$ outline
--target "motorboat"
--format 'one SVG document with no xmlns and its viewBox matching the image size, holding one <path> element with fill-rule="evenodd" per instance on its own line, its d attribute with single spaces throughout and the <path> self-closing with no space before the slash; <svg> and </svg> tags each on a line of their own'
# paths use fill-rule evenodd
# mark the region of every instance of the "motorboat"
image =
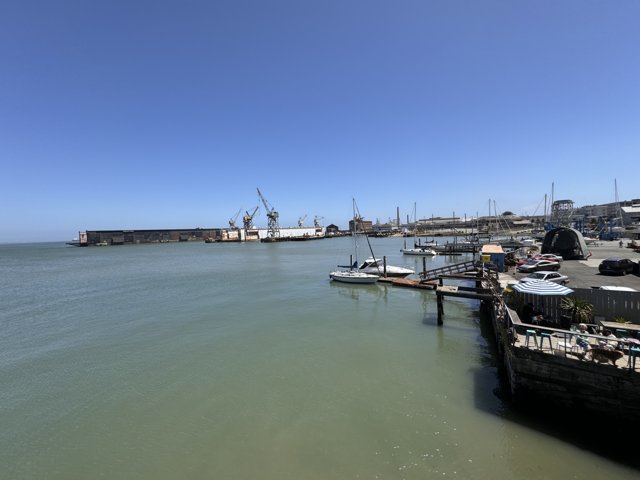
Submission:
<svg viewBox="0 0 640 480">
<path fill-rule="evenodd" d="M 380 276 L 384 275 L 386 270 L 386 276 L 391 277 L 405 277 L 412 274 L 415 274 L 415 271 L 411 269 L 403 267 L 388 265 L 385 266 L 383 260 L 378 258 L 369 257 L 358 267 L 358 271 L 361 272 Z"/>
<path fill-rule="evenodd" d="M 416 243 L 417 222 L 416 205 L 414 201 L 414 204 L 414 243 L 414 248 L 407 248 L 405 239 L 404 248 L 400 249 L 401 252 L 406 255 L 428 256 L 432 256 L 437 255 L 436 250 L 430 245 L 421 245 Z"/>
<path fill-rule="evenodd" d="M 335 271 L 330 273 L 329 276 L 332 281 L 336 281 L 345 283 L 358 284 L 372 284 L 377 282 L 379 278 L 377 275 L 361 272 L 354 270 L 345 270 L 341 271 Z"/>
<path fill-rule="evenodd" d="M 400 251 L 405 255 L 428 256 L 434 256 L 438 254 L 433 248 L 429 247 L 423 247 L 421 248 L 402 248 Z"/>
</svg>

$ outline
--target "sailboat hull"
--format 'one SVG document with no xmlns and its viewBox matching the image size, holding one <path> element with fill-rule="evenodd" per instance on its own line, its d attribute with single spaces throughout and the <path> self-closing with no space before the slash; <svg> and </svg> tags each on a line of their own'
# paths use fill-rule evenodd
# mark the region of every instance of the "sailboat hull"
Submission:
<svg viewBox="0 0 640 480">
<path fill-rule="evenodd" d="M 401 249 L 401 252 L 405 255 L 428 256 L 433 256 L 438 255 L 436 251 L 430 248 L 422 249 L 416 248 L 410 249 L 412 248 L 408 248 L 406 249 Z"/>
<path fill-rule="evenodd" d="M 361 272 L 351 271 L 336 271 L 329 274 L 331 280 L 344 283 L 357 284 L 372 284 L 377 282 L 379 277 L 378 276 Z"/>
<path fill-rule="evenodd" d="M 388 265 L 385 266 L 382 260 L 376 258 L 368 257 L 358 269 L 359 272 L 381 276 L 385 275 L 388 277 L 405 277 L 412 274 L 416 274 L 414 270 L 403 267 Z"/>
</svg>

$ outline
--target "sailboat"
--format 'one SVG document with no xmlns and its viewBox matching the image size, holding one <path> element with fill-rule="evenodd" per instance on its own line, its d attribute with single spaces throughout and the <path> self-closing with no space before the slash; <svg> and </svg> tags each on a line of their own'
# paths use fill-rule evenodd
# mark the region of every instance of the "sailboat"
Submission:
<svg viewBox="0 0 640 480">
<path fill-rule="evenodd" d="M 357 237 L 357 227 L 361 217 L 356 215 L 357 207 L 354 198 L 353 200 L 353 205 L 354 219 L 353 224 L 354 226 L 352 234 L 354 241 L 354 248 L 355 262 L 348 266 L 348 270 L 340 270 L 331 272 L 329 276 L 332 281 L 355 284 L 372 284 L 377 282 L 379 277 L 375 275 L 357 270 L 358 266 L 357 249 L 358 244 Z"/>
<path fill-rule="evenodd" d="M 358 270 L 365 273 L 369 273 L 380 276 L 386 274 L 387 277 L 405 277 L 412 274 L 415 274 L 415 271 L 411 269 L 403 267 L 391 265 L 385 265 L 381 258 L 368 257 L 358 268 Z"/>
<path fill-rule="evenodd" d="M 399 250 L 405 255 L 430 256 L 434 256 L 438 254 L 434 249 L 427 245 L 423 246 L 416 246 L 417 217 L 416 214 L 416 205 L 414 201 L 414 248 L 407 248 L 405 238 L 404 248 Z"/>
</svg>

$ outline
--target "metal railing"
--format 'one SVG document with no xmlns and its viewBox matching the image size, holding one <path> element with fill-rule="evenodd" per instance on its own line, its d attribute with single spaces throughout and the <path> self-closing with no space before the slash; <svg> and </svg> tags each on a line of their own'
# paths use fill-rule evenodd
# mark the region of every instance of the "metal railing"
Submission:
<svg viewBox="0 0 640 480">
<path fill-rule="evenodd" d="M 557 354 L 580 361 L 589 360 L 601 363 L 610 363 L 619 368 L 628 368 L 635 371 L 634 365 L 640 369 L 640 340 L 632 337 L 614 337 L 605 336 L 600 333 L 584 332 L 576 330 L 568 330 L 523 323 L 513 309 L 506 308 L 506 320 L 508 324 L 510 345 L 515 348 L 524 348 L 536 350 L 544 353 Z M 592 330 L 599 327 L 595 325 L 591 325 Z M 632 357 L 638 357 L 636 363 Z"/>
</svg>

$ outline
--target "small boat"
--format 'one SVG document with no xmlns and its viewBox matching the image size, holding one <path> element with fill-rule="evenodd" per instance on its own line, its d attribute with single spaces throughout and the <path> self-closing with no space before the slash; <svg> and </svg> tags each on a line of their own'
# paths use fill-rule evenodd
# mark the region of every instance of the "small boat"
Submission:
<svg viewBox="0 0 640 480">
<path fill-rule="evenodd" d="M 407 248 L 405 239 L 404 248 L 400 249 L 401 252 L 406 255 L 431 256 L 437 255 L 437 252 L 430 246 L 426 245 L 422 245 L 416 244 L 417 219 L 416 210 L 416 205 L 414 201 L 414 248 Z"/>
<path fill-rule="evenodd" d="M 357 271 L 353 270 L 345 270 L 341 271 L 335 271 L 330 273 L 329 276 L 331 280 L 345 283 L 360 284 L 372 284 L 377 282 L 379 278 L 377 275 L 370 274 Z"/>
<path fill-rule="evenodd" d="M 357 259 L 358 243 L 357 239 L 358 237 L 357 226 L 362 217 L 360 216 L 354 198 L 353 201 L 353 208 L 354 218 L 353 222 L 354 228 L 352 233 L 353 235 L 354 244 L 355 262 L 351 263 L 352 258 L 350 258 L 350 265 L 345 267 L 349 270 L 343 270 L 330 272 L 329 276 L 332 281 L 355 284 L 372 284 L 377 282 L 379 277 L 371 273 L 367 273 L 357 270 L 358 261 Z M 346 266 L 339 265 L 339 267 L 344 267 Z"/>
<path fill-rule="evenodd" d="M 404 255 L 430 256 L 434 256 L 438 254 L 433 248 L 427 247 L 421 248 L 404 248 L 400 250 Z"/>
<path fill-rule="evenodd" d="M 367 273 L 379 276 L 385 275 L 385 267 L 386 269 L 386 276 L 391 277 L 405 277 L 412 274 L 415 274 L 415 271 L 411 269 L 403 267 L 388 265 L 384 266 L 382 259 L 368 257 L 358 268 L 359 272 Z"/>
</svg>

